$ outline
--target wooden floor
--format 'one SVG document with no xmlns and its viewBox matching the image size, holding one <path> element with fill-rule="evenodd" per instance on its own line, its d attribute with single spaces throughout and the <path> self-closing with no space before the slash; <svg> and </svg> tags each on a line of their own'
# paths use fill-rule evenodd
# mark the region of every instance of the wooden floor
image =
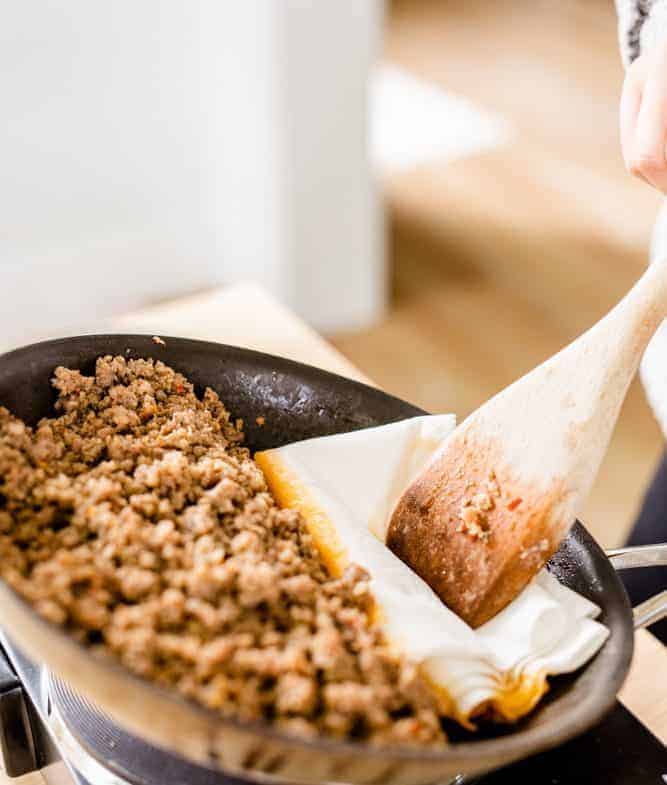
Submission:
<svg viewBox="0 0 667 785">
<path fill-rule="evenodd" d="M 510 143 L 500 149 L 450 165 L 431 165 L 391 178 L 386 184 L 391 247 L 392 307 L 383 323 L 362 333 L 333 336 L 337 347 L 383 387 L 432 411 L 453 411 L 462 416 L 575 337 L 614 303 L 644 268 L 652 221 L 659 203 L 657 196 L 624 174 L 617 141 L 617 105 L 622 76 L 616 43 L 612 0 L 495 0 L 407 0 L 391 5 L 386 36 L 386 57 L 419 75 L 506 117 L 515 129 Z M 633 386 L 596 488 L 582 517 L 604 544 L 619 543 L 627 532 L 663 443 L 639 386 Z"/>
</svg>

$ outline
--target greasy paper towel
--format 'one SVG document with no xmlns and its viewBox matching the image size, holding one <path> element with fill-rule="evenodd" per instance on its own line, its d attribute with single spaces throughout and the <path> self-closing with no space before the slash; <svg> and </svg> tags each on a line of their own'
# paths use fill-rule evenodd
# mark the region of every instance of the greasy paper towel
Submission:
<svg viewBox="0 0 667 785">
<path fill-rule="evenodd" d="M 279 502 L 300 508 L 331 569 L 342 569 L 349 561 L 362 565 L 371 575 L 371 588 L 380 611 L 379 618 L 389 640 L 417 663 L 442 698 L 442 710 L 464 723 L 490 706 L 498 717 L 512 721 L 531 709 L 546 689 L 546 676 L 573 671 L 592 657 L 609 635 L 606 628 L 594 620 L 600 611 L 595 605 L 562 585 L 544 569 L 504 611 L 475 631 L 448 609 L 428 586 L 384 545 L 384 538 L 391 512 L 402 491 L 435 454 L 455 426 L 453 415 L 418 417 L 381 427 L 303 441 L 256 455 Z"/>
</svg>

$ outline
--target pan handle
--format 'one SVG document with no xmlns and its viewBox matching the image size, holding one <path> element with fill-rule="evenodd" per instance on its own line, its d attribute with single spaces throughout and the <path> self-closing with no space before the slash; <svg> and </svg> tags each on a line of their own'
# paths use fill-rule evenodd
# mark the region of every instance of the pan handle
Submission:
<svg viewBox="0 0 667 785">
<path fill-rule="evenodd" d="M 667 566 L 667 543 L 652 545 L 620 548 L 605 551 L 616 570 L 648 567 Z M 633 609 L 635 629 L 647 627 L 667 617 L 667 590 L 664 590 L 653 597 L 641 603 Z"/>
</svg>

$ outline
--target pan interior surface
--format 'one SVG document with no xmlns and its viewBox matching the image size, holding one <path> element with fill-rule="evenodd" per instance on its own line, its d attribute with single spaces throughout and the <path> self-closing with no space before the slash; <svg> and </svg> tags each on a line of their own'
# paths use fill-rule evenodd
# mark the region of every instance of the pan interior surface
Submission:
<svg viewBox="0 0 667 785">
<path fill-rule="evenodd" d="M 102 335 L 55 340 L 19 349 L 0 357 L 0 404 L 32 425 L 52 413 L 55 396 L 48 381 L 59 364 L 92 374 L 96 358 L 106 354 L 161 360 L 190 379 L 200 394 L 206 386 L 214 389 L 235 418 L 243 418 L 247 444 L 252 450 L 267 449 L 306 438 L 375 426 L 422 414 L 422 410 L 378 390 L 311 367 L 256 352 L 218 344 L 164 337 L 165 345 L 155 343 L 150 336 Z M 578 523 L 549 565 L 560 581 L 596 603 L 602 610 L 601 620 L 610 630 L 610 638 L 595 658 L 578 673 L 554 680 L 553 689 L 529 717 L 510 729 L 488 729 L 476 741 L 464 736 L 442 752 L 400 750 L 382 751 L 386 760 L 432 764 L 447 763 L 446 771 L 489 768 L 557 744 L 583 731 L 599 720 L 612 704 L 626 674 L 632 654 L 631 610 L 622 584 L 603 552 L 582 526 Z M 290 741 L 322 752 L 369 759 L 375 754 L 358 745 L 319 740 L 310 743 Z M 166 692 L 128 674 L 122 676 L 148 694 Z M 66 638 L 65 632 L 37 619 L 52 637 Z M 77 684 L 68 673 L 71 686 L 85 693 L 90 684 Z M 37 616 L 24 602 L 22 613 Z M 207 717 L 205 710 L 193 706 L 191 710 Z M 266 734 L 281 737 L 277 732 L 266 730 Z M 99 702 L 100 694 L 89 696 Z"/>
</svg>

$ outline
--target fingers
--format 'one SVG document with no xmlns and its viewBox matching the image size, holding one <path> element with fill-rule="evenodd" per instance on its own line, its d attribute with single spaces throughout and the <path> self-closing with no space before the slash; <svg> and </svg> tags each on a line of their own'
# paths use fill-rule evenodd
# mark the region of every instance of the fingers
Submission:
<svg viewBox="0 0 667 785">
<path fill-rule="evenodd" d="M 630 135 L 628 143 L 630 171 L 645 180 L 663 193 L 667 193 L 667 46 L 660 46 L 653 51 L 646 63 L 640 65 L 634 78 L 639 84 L 631 87 L 626 99 L 628 112 L 623 122 L 629 127 L 622 132 Z M 632 120 L 639 94 L 639 108 Z M 634 122 L 634 132 L 631 126 Z"/>
</svg>

